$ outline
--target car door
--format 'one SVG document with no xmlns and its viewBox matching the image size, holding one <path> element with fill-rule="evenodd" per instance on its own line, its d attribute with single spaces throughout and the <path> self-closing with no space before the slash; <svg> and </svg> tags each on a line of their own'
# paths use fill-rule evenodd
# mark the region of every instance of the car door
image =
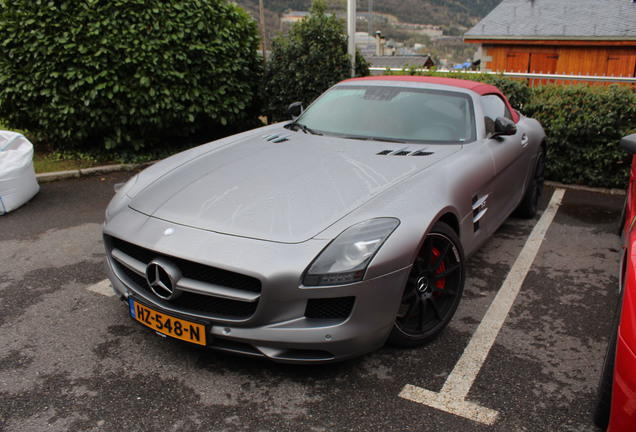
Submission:
<svg viewBox="0 0 636 432">
<path fill-rule="evenodd" d="M 486 144 L 493 160 L 495 171 L 493 186 L 493 196 L 489 198 L 489 225 L 495 230 L 503 221 L 518 205 L 523 195 L 531 156 L 528 138 L 523 129 L 517 125 L 517 131 L 514 135 L 502 136 L 494 136 L 495 128 L 495 121 L 498 117 L 502 116 L 512 120 L 512 116 L 507 105 L 498 94 L 486 94 L 481 97 L 487 136 Z"/>
</svg>

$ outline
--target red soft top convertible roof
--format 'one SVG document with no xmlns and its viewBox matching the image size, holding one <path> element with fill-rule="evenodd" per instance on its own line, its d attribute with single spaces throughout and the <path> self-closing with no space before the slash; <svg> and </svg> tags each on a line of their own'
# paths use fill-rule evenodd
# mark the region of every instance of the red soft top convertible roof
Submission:
<svg viewBox="0 0 636 432">
<path fill-rule="evenodd" d="M 502 96 L 508 107 L 515 123 L 519 121 L 519 114 L 514 110 L 505 96 L 498 88 L 492 85 L 469 80 L 441 77 L 419 76 L 395 76 L 372 76 L 348 79 L 344 82 L 373 80 L 374 81 L 395 81 L 406 82 L 425 83 L 443 85 L 462 88 L 470 90 L 480 95 L 491 94 L 497 94 Z"/>
</svg>

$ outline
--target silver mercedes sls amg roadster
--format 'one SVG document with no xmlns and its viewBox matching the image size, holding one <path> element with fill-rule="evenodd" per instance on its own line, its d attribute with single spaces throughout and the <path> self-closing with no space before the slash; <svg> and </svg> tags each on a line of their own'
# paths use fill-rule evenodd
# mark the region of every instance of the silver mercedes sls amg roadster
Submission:
<svg viewBox="0 0 636 432">
<path fill-rule="evenodd" d="M 497 87 L 470 81 L 445 78 L 392 76 L 350 79 L 333 86 L 305 110 L 297 103 L 290 106 L 293 121 L 271 125 L 202 145 L 163 160 L 139 173 L 120 188 L 107 209 L 103 234 L 107 257 L 107 273 L 116 293 L 127 305 L 131 318 L 159 333 L 212 349 L 292 363 L 312 363 L 338 361 L 367 353 L 389 342 L 402 347 L 416 347 L 432 339 L 448 324 L 460 303 L 465 281 L 465 261 L 512 213 L 533 218 L 543 186 L 546 137 L 540 124 L 514 110 Z"/>
</svg>

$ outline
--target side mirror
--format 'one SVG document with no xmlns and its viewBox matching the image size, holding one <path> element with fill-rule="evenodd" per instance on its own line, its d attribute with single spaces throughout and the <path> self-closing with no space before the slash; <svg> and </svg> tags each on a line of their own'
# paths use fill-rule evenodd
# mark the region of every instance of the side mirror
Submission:
<svg viewBox="0 0 636 432">
<path fill-rule="evenodd" d="M 292 120 L 296 120 L 303 112 L 304 111 L 303 107 L 302 102 L 295 102 L 291 104 L 290 104 L 287 110 L 287 112 L 292 118 Z"/>
<path fill-rule="evenodd" d="M 502 116 L 496 118 L 495 123 L 495 129 L 493 137 L 501 136 L 505 136 L 516 135 L 517 130 L 516 124 L 512 120 Z"/>
<path fill-rule="evenodd" d="M 620 142 L 620 146 L 624 149 L 634 154 L 636 154 L 636 133 L 623 137 Z"/>
</svg>

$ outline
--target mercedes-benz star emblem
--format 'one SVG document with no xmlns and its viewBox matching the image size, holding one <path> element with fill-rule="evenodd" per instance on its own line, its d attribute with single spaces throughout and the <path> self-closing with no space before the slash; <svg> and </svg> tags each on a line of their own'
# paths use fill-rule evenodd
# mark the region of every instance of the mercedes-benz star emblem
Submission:
<svg viewBox="0 0 636 432">
<path fill-rule="evenodd" d="M 160 258 L 157 258 L 150 262 L 146 268 L 146 280 L 152 292 L 160 298 L 166 300 L 171 300 L 176 298 L 181 295 L 181 291 L 176 288 L 176 285 L 181 276 L 179 269 L 171 263 Z"/>
</svg>

